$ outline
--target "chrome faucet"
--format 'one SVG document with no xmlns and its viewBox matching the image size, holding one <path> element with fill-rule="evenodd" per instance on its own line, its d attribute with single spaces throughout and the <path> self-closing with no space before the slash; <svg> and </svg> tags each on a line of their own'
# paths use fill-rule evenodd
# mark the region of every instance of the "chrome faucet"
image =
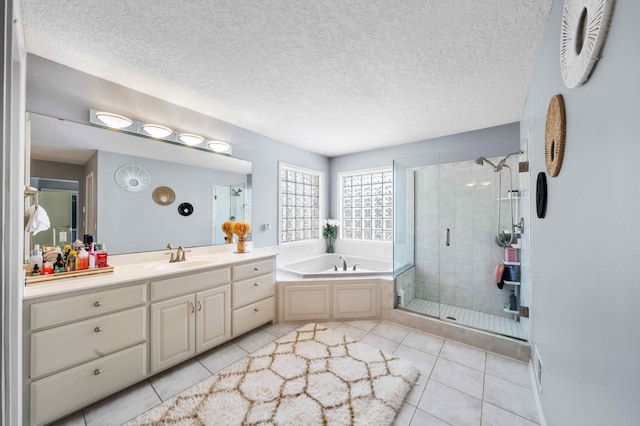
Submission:
<svg viewBox="0 0 640 426">
<path fill-rule="evenodd" d="M 347 265 L 346 258 L 344 256 L 340 256 L 340 258 L 343 262 L 343 271 L 347 271 Z"/>
<path fill-rule="evenodd" d="M 175 254 L 173 253 L 166 253 L 171 255 L 169 262 L 172 263 L 176 262 L 185 261 L 186 260 L 185 255 L 185 251 L 183 247 L 184 246 L 179 246 L 176 250 Z M 169 243 L 168 245 L 167 243 L 167 248 L 171 250 L 173 249 L 173 246 Z"/>
</svg>

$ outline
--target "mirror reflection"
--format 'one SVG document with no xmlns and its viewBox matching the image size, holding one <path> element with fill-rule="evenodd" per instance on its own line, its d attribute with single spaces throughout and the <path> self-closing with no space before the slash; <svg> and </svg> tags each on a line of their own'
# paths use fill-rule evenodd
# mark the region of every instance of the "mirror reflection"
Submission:
<svg viewBox="0 0 640 426">
<path fill-rule="evenodd" d="M 30 167 L 31 185 L 39 189 L 39 205 L 47 211 L 51 222 L 50 229 L 30 237 L 30 245 L 61 245 L 90 234 L 105 245 L 110 255 L 164 249 L 167 243 L 188 247 L 224 243 L 224 234 L 220 229 L 220 223 L 233 218 L 250 222 L 251 208 L 251 162 L 186 147 L 31 113 L 27 115 L 30 128 Z M 155 188 L 160 191 L 161 197 L 153 196 Z"/>
</svg>

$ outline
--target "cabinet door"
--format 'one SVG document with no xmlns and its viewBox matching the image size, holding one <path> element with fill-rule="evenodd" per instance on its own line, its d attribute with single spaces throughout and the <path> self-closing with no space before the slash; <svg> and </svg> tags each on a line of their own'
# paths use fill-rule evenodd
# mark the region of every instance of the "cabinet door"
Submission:
<svg viewBox="0 0 640 426">
<path fill-rule="evenodd" d="M 231 337 L 231 287 L 228 285 L 201 292 L 196 294 L 196 352 L 199 353 L 214 347 L 223 342 Z"/>
<path fill-rule="evenodd" d="M 330 285 L 304 285 L 285 286 L 284 290 L 284 321 L 313 320 L 327 320 L 331 318 L 330 299 Z"/>
<path fill-rule="evenodd" d="M 191 294 L 161 302 L 151 304 L 151 371 L 155 372 L 189 358 L 195 354 L 195 295 Z"/>
<path fill-rule="evenodd" d="M 333 319 L 348 319 L 376 317 L 378 314 L 378 297 L 376 284 L 347 284 L 345 285 L 337 284 L 333 286 Z"/>
</svg>

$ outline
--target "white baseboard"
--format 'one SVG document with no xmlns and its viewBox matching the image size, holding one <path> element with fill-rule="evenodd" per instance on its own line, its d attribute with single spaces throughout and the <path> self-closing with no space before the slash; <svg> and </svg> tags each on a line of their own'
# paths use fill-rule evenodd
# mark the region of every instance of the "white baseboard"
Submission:
<svg viewBox="0 0 640 426">
<path fill-rule="evenodd" d="M 530 378 L 534 396 L 539 417 L 541 426 L 547 426 L 546 420 L 545 420 L 542 408 L 540 397 L 539 389 L 536 377 L 535 369 L 533 364 L 534 360 L 530 358 L 529 363 L 529 368 Z"/>
</svg>

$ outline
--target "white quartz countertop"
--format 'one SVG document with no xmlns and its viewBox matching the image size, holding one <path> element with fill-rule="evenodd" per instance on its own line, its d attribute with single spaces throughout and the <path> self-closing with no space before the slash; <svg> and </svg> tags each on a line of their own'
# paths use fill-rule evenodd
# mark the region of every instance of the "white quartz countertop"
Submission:
<svg viewBox="0 0 640 426">
<path fill-rule="evenodd" d="M 187 273 L 193 273 L 271 257 L 278 254 L 272 250 L 268 249 L 258 249 L 243 253 L 236 253 L 231 251 L 215 252 L 204 250 L 196 250 L 192 253 L 187 253 L 186 257 L 187 261 L 170 264 L 166 255 L 162 252 L 113 256 L 109 263 L 114 267 L 114 271 L 108 273 L 62 279 L 27 285 L 24 289 L 23 299 L 25 300 L 90 289 L 97 289 L 115 284 L 134 283 L 164 278 Z M 168 265 L 175 265 L 175 269 L 165 269 L 173 267 Z"/>
</svg>

